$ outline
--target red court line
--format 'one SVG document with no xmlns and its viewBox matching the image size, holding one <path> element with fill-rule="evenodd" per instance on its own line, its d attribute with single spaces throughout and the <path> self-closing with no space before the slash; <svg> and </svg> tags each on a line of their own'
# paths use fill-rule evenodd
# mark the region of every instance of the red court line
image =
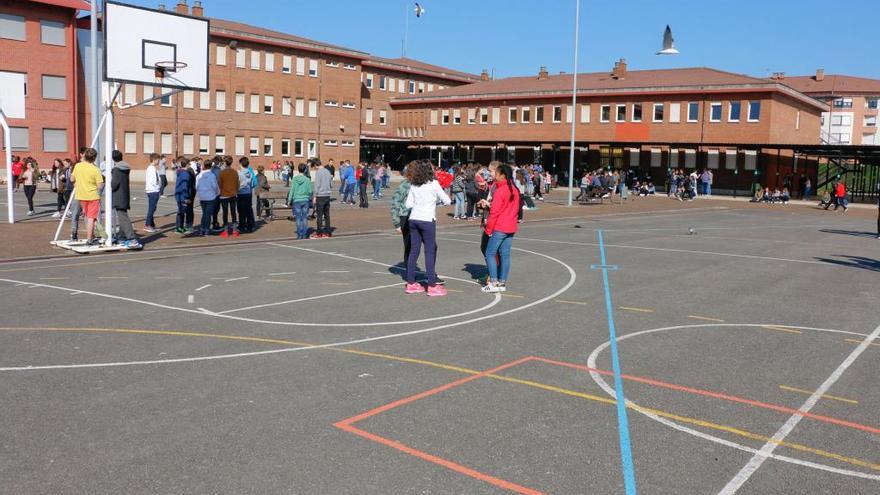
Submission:
<svg viewBox="0 0 880 495">
<path fill-rule="evenodd" d="M 523 363 L 533 358 L 526 357 L 452 382 L 390 403 L 338 422 L 333 425 L 343 430 L 414 456 L 421 459 L 441 466 L 464 475 L 483 481 L 504 489 L 527 495 L 544 495 L 543 493 L 472 469 L 445 459 L 427 453 L 390 439 L 367 432 L 351 425 L 357 422 L 398 407 L 459 386 L 486 376 Z"/>
<path fill-rule="evenodd" d="M 636 376 L 623 374 L 622 379 L 707 397 L 729 401 L 789 414 L 795 414 L 819 421 L 855 429 L 875 434 L 880 434 L 880 428 L 870 426 L 833 417 L 811 413 L 803 413 L 796 409 L 788 407 L 716 392 L 709 391 Z M 549 364 L 593 372 L 602 375 L 613 376 L 613 372 L 604 370 L 596 369 L 573 363 L 552 360 L 540 357 L 531 357 L 530 361 L 535 360 Z"/>
</svg>

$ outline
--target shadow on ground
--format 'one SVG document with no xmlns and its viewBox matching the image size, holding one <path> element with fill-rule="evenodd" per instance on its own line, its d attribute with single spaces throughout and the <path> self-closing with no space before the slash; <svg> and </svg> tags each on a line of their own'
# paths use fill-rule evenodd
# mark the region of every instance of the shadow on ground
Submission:
<svg viewBox="0 0 880 495">
<path fill-rule="evenodd" d="M 856 237 L 873 238 L 877 236 L 878 234 L 874 232 L 862 231 L 856 231 L 837 229 L 820 229 L 820 232 L 833 234 L 853 236 Z"/>
<path fill-rule="evenodd" d="M 849 267 L 865 269 L 871 271 L 880 272 L 880 260 L 860 256 L 856 256 L 836 255 L 842 258 L 826 258 L 820 257 L 814 258 L 820 261 L 832 264 Z"/>
</svg>

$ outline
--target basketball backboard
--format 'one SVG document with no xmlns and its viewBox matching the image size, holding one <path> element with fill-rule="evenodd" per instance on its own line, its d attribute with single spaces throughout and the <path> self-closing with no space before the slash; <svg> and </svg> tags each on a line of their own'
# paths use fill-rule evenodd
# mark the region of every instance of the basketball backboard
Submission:
<svg viewBox="0 0 880 495">
<path fill-rule="evenodd" d="M 106 0 L 104 7 L 104 80 L 180 89 L 208 91 L 209 23 L 207 19 L 123 4 Z"/>
<path fill-rule="evenodd" d="M 26 75 L 21 73 L 5 72 L 0 71 L 0 108 L 8 118 L 21 119 L 25 119 L 25 95 Z"/>
</svg>

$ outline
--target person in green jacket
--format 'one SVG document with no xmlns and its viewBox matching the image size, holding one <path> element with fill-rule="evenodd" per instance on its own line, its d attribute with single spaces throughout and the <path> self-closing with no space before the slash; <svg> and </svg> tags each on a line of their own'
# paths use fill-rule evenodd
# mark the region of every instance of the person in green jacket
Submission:
<svg viewBox="0 0 880 495">
<path fill-rule="evenodd" d="M 410 162 L 405 168 L 402 174 L 404 178 L 395 192 L 392 198 L 391 205 L 391 217 L 392 223 L 397 232 L 401 233 L 404 246 L 404 254 L 403 259 L 405 264 L 411 249 L 409 226 L 409 219 L 410 209 L 405 206 L 406 199 L 408 195 L 411 186 L 410 179 L 410 172 L 415 169 L 414 162 Z M 436 276 L 436 283 L 440 285 L 445 285 L 445 281 L 438 276 Z"/>
<path fill-rule="evenodd" d="M 313 189 L 311 181 L 307 174 L 308 168 L 305 163 L 301 163 L 298 167 L 299 174 L 292 179 L 290 189 L 288 195 L 288 204 L 292 205 L 292 213 L 296 221 L 296 225 L 297 239 L 309 239 L 308 213 L 313 194 Z"/>
</svg>

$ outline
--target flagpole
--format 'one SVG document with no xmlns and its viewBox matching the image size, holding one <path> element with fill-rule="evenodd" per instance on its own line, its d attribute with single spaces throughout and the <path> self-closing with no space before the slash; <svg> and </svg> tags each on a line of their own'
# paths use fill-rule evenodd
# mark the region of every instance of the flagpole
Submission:
<svg viewBox="0 0 880 495">
<path fill-rule="evenodd" d="M 405 1 L 405 31 L 403 51 L 402 57 L 406 57 L 407 53 L 408 43 L 408 28 L 409 12 L 408 10 L 409 6 L 408 1 Z"/>
<path fill-rule="evenodd" d="M 572 207 L 573 199 L 574 175 L 575 139 L 575 128 L 576 100 L 578 68 L 578 52 L 579 30 L 579 14 L 580 0 L 576 0 L 575 32 L 574 43 L 574 66 L 573 79 L 572 100 L 571 123 L 570 151 L 569 164 L 568 198 L 567 205 Z"/>
</svg>

